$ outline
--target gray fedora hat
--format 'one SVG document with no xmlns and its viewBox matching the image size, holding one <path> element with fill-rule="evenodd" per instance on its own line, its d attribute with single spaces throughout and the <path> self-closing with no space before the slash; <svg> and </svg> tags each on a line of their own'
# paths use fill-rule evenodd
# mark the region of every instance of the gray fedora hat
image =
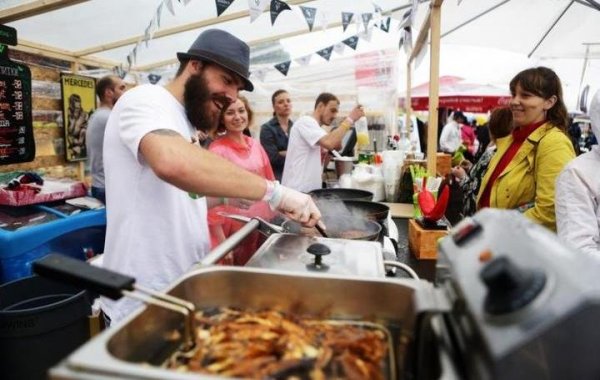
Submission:
<svg viewBox="0 0 600 380">
<path fill-rule="evenodd" d="M 204 31 L 200 34 L 186 53 L 180 52 L 176 54 L 180 61 L 192 59 L 203 60 L 209 61 L 219 65 L 239 75 L 244 80 L 244 89 L 248 91 L 253 91 L 254 87 L 249 78 L 249 48 L 246 43 L 229 33 L 225 31 L 217 29 L 209 29 Z"/>
</svg>

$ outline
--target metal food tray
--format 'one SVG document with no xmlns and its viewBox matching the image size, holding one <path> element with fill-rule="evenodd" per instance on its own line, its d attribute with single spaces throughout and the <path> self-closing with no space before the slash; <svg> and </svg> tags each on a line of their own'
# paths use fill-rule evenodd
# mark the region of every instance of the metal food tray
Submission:
<svg viewBox="0 0 600 380">
<path fill-rule="evenodd" d="M 390 332 L 394 352 L 392 362 L 399 380 L 410 369 L 418 316 L 421 311 L 436 309 L 433 285 L 427 282 L 407 279 L 362 279 L 331 275 L 299 274 L 254 268 L 210 267 L 196 270 L 183 277 L 168 290 L 168 294 L 190 301 L 199 309 L 227 306 L 242 309 L 263 309 L 270 308 L 289 313 L 304 315 L 322 315 L 335 320 L 368 322 L 383 326 Z M 97 379 L 110 378 L 129 379 L 133 378 L 150 379 L 198 379 L 198 373 L 184 373 L 159 367 L 181 345 L 182 341 L 169 342 L 165 337 L 175 329 L 181 330 L 183 323 L 182 315 L 154 306 L 147 306 L 104 332 L 80 348 L 59 366 L 51 371 L 51 377 L 58 379 Z M 222 379 L 223 377 L 200 375 L 208 379 Z"/>
<path fill-rule="evenodd" d="M 384 379 L 391 380 L 396 378 L 396 367 L 394 357 L 394 347 L 391 330 L 382 325 L 370 322 L 360 321 L 328 320 L 323 319 L 319 321 L 317 318 L 307 317 L 311 320 L 305 322 L 308 324 L 318 324 L 340 326 L 352 326 L 359 327 L 366 330 L 379 330 L 384 335 L 386 344 L 387 354 L 381 370 Z M 159 367 L 174 370 L 173 368 L 169 368 L 169 364 L 173 361 L 177 361 L 176 356 L 187 356 L 189 353 L 182 350 L 177 350 L 170 354 L 168 358 L 161 363 Z M 181 371 L 187 373 L 192 373 L 201 376 L 206 375 L 203 373 L 188 371 Z"/>
</svg>

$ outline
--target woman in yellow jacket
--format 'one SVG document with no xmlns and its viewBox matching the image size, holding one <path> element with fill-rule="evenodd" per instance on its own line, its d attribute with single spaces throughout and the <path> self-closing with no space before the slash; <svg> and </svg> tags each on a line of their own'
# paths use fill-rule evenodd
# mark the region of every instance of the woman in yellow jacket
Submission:
<svg viewBox="0 0 600 380">
<path fill-rule="evenodd" d="M 564 104 L 561 83 L 554 71 L 544 66 L 525 70 L 516 75 L 510 82 L 511 100 L 510 105 L 513 117 L 514 128 L 512 134 L 497 141 L 497 152 L 491 160 L 481 185 L 477 200 L 478 208 L 490 207 L 506 209 L 517 209 L 530 219 L 554 231 L 556 230 L 554 202 L 556 178 L 566 164 L 575 157 L 574 147 L 565 132 L 567 127 L 567 111 Z"/>
</svg>

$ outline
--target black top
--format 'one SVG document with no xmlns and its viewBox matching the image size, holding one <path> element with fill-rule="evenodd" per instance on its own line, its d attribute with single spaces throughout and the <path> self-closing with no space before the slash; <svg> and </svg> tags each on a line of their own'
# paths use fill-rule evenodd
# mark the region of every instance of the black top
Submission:
<svg viewBox="0 0 600 380">
<path fill-rule="evenodd" d="M 285 161 L 285 157 L 279 154 L 280 151 L 287 151 L 290 130 L 293 124 L 291 120 L 288 121 L 288 135 L 286 135 L 280 126 L 276 117 L 274 117 L 261 126 L 260 139 L 261 144 L 266 152 L 268 156 L 275 176 L 278 181 L 281 181 Z"/>
</svg>

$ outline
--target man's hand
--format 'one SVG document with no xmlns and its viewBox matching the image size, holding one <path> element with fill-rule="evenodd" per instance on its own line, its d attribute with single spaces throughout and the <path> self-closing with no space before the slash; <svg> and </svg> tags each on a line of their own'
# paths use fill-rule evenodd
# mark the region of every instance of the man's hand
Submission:
<svg viewBox="0 0 600 380">
<path fill-rule="evenodd" d="M 299 222 L 308 227 L 313 227 L 321 220 L 321 214 L 310 196 L 287 187 L 277 184 L 269 203 L 272 209 L 276 209 L 291 219 Z"/>
<path fill-rule="evenodd" d="M 356 105 L 350 113 L 348 117 L 352 119 L 354 122 L 365 115 L 364 108 L 360 105 Z"/>
</svg>

